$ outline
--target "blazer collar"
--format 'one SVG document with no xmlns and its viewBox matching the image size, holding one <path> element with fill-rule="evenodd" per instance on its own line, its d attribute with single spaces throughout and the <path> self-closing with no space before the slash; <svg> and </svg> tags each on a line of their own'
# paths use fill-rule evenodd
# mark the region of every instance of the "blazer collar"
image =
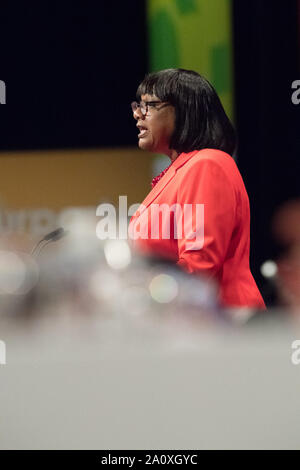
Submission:
<svg viewBox="0 0 300 470">
<path fill-rule="evenodd" d="M 157 198 L 158 196 L 173 178 L 175 175 L 177 170 L 181 167 L 191 158 L 200 151 L 196 150 L 188 153 L 181 153 L 170 167 L 163 177 L 162 177 L 146 197 L 142 203 L 142 205 L 146 208 L 151 204 L 153 200 Z M 146 209 L 144 209 L 138 214 L 140 215 Z"/>
<path fill-rule="evenodd" d="M 181 153 L 177 158 L 172 165 L 175 169 L 176 170 L 182 166 L 195 155 L 200 151 L 198 150 L 194 150 L 194 151 L 187 153 Z"/>
</svg>

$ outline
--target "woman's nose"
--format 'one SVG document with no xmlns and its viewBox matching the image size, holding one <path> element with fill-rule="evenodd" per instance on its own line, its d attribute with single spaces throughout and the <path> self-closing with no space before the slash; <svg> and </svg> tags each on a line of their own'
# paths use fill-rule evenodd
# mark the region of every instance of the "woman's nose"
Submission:
<svg viewBox="0 0 300 470">
<path fill-rule="evenodd" d="M 142 113 L 140 108 L 138 107 L 133 113 L 133 115 L 134 119 L 138 120 L 140 119 L 144 119 L 144 115 Z"/>
</svg>

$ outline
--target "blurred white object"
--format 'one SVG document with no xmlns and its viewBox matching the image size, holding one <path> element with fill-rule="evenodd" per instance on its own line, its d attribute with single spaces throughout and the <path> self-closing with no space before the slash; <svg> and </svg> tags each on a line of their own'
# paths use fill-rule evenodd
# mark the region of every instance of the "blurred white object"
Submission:
<svg viewBox="0 0 300 470">
<path fill-rule="evenodd" d="M 152 316 L 110 317 L 74 317 L 64 309 L 58 317 L 52 315 L 55 311 L 50 311 L 29 328 L 15 324 L 4 327 L 0 324 L 1 335 L 7 347 L 7 364 L 0 367 L 0 449 L 234 449 L 297 449 L 299 445 L 300 422 L 298 418 L 300 411 L 299 391 L 300 383 L 300 368 L 291 364 L 291 345 L 298 332 L 277 325 L 235 331 L 227 327 L 205 328 L 196 321 L 189 322 L 184 315 L 162 317 L 156 311 Z"/>
<path fill-rule="evenodd" d="M 261 273 L 265 278 L 269 278 L 271 279 L 275 277 L 277 273 L 278 270 L 277 265 L 274 261 L 270 260 L 266 260 L 261 266 L 260 269 Z"/>
</svg>

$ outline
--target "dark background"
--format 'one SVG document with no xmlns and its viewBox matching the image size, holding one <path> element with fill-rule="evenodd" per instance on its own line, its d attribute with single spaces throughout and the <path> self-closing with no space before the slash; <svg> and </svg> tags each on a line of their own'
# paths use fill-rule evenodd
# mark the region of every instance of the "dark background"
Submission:
<svg viewBox="0 0 300 470">
<path fill-rule="evenodd" d="M 7 86 L 7 105 L 0 108 L 0 150 L 9 150 L 121 146 L 136 146 L 136 130 L 130 114 L 130 103 L 134 98 L 137 85 L 147 71 L 146 9 L 144 0 L 132 0 L 128 2 L 9 2 L 1 5 L 0 33 L 1 55 L 0 79 L 5 81 Z M 274 211 L 283 201 L 299 196 L 300 106 L 293 105 L 291 83 L 300 78 L 299 63 L 299 2 L 295 0 L 284 2 L 265 0 L 233 0 L 234 57 L 236 122 L 239 139 L 238 164 L 249 194 L 252 218 L 252 269 L 267 301 L 272 302 L 272 294 L 267 283 L 260 277 L 259 267 L 264 260 L 276 257 L 280 249 L 271 237 L 270 224 Z"/>
<path fill-rule="evenodd" d="M 292 90 L 291 85 L 294 80 L 300 79 L 299 16 L 299 8 L 300 2 L 292 0 L 285 2 L 265 0 L 253 0 L 246 2 L 235 0 L 233 4 L 236 124 L 239 140 L 238 165 L 244 179 L 249 195 L 251 207 L 251 266 L 256 279 L 259 283 L 265 297 L 269 302 L 273 299 L 270 287 L 261 277 L 259 268 L 263 261 L 276 258 L 283 249 L 274 239 L 271 233 L 271 220 L 276 209 L 285 201 L 299 196 L 300 156 L 300 105 L 294 105 L 291 100 Z"/>
<path fill-rule="evenodd" d="M 6 81 L 7 93 L 7 105 L 2 109 L 0 149 L 38 149 L 136 145 L 136 130 L 131 119 L 130 102 L 134 100 L 138 83 L 145 75 L 147 60 L 145 2 L 137 0 L 127 2 L 93 2 L 89 1 L 33 2 L 8 2 L 1 6 L 0 34 L 1 54 L 0 79 Z"/>
</svg>

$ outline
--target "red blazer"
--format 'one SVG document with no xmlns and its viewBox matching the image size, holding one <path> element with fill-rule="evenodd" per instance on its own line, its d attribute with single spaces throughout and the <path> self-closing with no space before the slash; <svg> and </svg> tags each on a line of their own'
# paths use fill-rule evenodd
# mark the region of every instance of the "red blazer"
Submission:
<svg viewBox="0 0 300 470">
<path fill-rule="evenodd" d="M 266 307 L 251 273 L 249 266 L 250 232 L 250 213 L 248 196 L 240 173 L 232 157 L 223 151 L 212 149 L 203 150 L 180 154 L 165 174 L 148 195 L 130 220 L 129 231 L 130 238 L 137 238 L 133 242 L 135 248 L 145 253 L 168 257 L 188 272 L 215 278 L 220 285 L 220 301 L 223 306 L 243 306 L 259 308 Z"/>
</svg>

